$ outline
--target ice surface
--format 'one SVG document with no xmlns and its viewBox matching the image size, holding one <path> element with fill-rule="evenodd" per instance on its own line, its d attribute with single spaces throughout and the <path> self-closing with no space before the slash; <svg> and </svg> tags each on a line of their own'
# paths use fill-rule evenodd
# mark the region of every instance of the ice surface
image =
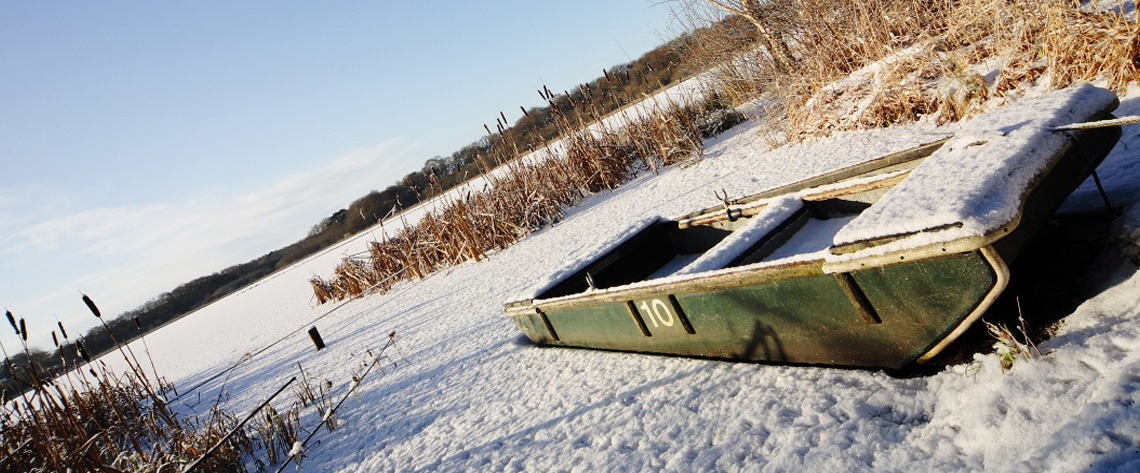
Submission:
<svg viewBox="0 0 1140 473">
<path fill-rule="evenodd" d="M 1059 159 L 1058 152 L 1072 140 L 1067 132 L 1051 132 L 1051 127 L 1090 120 L 1116 102 L 1116 96 L 1109 90 L 1086 84 L 1027 99 L 980 115 L 964 125 L 954 137 L 919 166 L 904 180 L 885 194 L 882 199 L 839 232 L 833 242 L 838 245 L 893 235 L 910 233 L 947 225 L 962 225 L 957 228 L 891 244 L 897 249 L 931 243 L 930 237 L 943 241 L 987 234 L 1014 220 L 1021 210 L 1024 194 L 1031 182 L 1047 170 Z M 858 252 L 843 258 L 858 258 Z"/>
</svg>

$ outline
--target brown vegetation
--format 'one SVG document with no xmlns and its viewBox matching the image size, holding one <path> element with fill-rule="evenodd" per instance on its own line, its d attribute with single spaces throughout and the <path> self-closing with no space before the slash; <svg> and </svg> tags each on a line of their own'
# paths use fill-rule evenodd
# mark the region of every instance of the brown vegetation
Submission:
<svg viewBox="0 0 1140 473">
<path fill-rule="evenodd" d="M 81 341 L 73 345 L 78 361 L 71 363 L 64 361 L 64 374 L 51 373 L 28 356 L 26 364 L 19 366 L 5 353 L 6 371 L 28 389 L 21 394 L 6 391 L 0 403 L 0 471 L 150 471 L 171 470 L 199 456 L 224 437 L 237 421 L 216 406 L 205 415 L 181 419 L 167 404 L 164 396 L 173 388 L 160 379 L 149 377 L 135 358 L 119 348 L 130 370 L 118 377 L 102 362 L 93 362 Z M 203 466 L 212 471 L 233 471 L 243 469 L 241 455 L 253 447 L 249 437 L 242 432 L 227 439 Z M 22 319 L 18 326 L 9 312 L 8 318 L 13 328 L 25 343 L 28 335 Z M 97 317 L 101 317 L 94 303 L 83 297 Z"/>
<path fill-rule="evenodd" d="M 725 92 L 741 102 L 766 95 L 765 118 L 793 140 L 843 130 L 885 126 L 929 117 L 940 123 L 959 120 L 979 112 L 983 103 L 991 98 L 1002 97 L 1026 83 L 1046 76 L 1053 88 L 1086 81 L 1105 80 L 1111 87 L 1120 88 L 1140 75 L 1140 25 L 1121 8 L 1097 9 L 1073 0 L 877 0 L 862 2 L 834 2 L 823 0 L 794 0 L 775 2 L 705 0 L 713 11 L 729 10 L 748 20 L 719 22 L 718 33 L 704 36 L 705 41 L 690 42 L 689 59 L 715 63 Z M 691 0 L 683 0 L 690 13 L 701 19 L 701 9 Z M 997 75 L 982 76 L 993 68 Z M 787 45 L 787 51 L 769 44 Z M 873 63 L 876 67 L 859 70 Z"/>
<path fill-rule="evenodd" d="M 296 445 L 307 432 L 302 446 L 323 428 L 331 432 L 337 425 L 336 411 L 365 377 L 385 359 L 384 352 L 395 344 L 396 332 L 389 333 L 387 342 L 375 352 L 366 349 L 369 359 L 352 374 L 352 382 L 338 403 L 331 398 L 332 382 L 326 379 L 315 387 L 299 363 L 301 381 L 294 391 L 296 400 L 280 411 L 269 404 L 298 379 L 292 378 L 241 421 L 220 407 L 225 391 L 225 381 L 214 403 L 203 413 L 185 414 L 195 406 L 186 406 L 185 396 L 201 385 L 180 393 L 156 375 L 151 379 L 128 347 L 115 343 L 129 370 L 121 375 L 114 374 L 103 361 L 92 358 L 81 341 L 73 345 L 78 362 L 64 361 L 62 372 L 51 372 L 29 355 L 21 365 L 14 361 L 3 347 L 5 373 L 26 389 L 14 392 L 5 389 L 0 396 L 0 471 L 133 471 L 144 472 L 195 471 L 244 471 L 252 463 L 259 472 L 279 463 L 282 470 L 292 461 L 300 463 L 302 455 L 296 455 Z M 8 311 L 6 317 L 28 353 L 26 324 Z M 302 413 L 312 405 L 319 423 L 306 431 L 301 425 Z M 103 319 L 95 303 L 86 296 L 82 297 L 97 318 Z M 68 336 L 59 324 L 65 341 Z"/>
<path fill-rule="evenodd" d="M 627 110 L 619 125 L 610 125 L 602 121 L 595 122 L 592 129 L 585 129 L 585 123 L 553 107 L 555 123 L 563 129 L 559 152 L 548 147 L 526 160 L 507 129 L 502 144 L 491 151 L 495 159 L 508 162 L 505 166 L 485 174 L 488 184 L 484 190 L 442 196 L 435 204 L 435 208 L 413 226 L 401 219 L 402 226 L 392 237 L 372 242 L 368 254 L 344 259 L 335 270 L 331 279 L 313 278 L 311 284 L 318 303 L 355 296 L 370 290 L 384 292 L 399 281 L 424 277 L 442 268 L 485 258 L 488 252 L 505 248 L 535 230 L 560 221 L 564 209 L 595 193 L 616 188 L 640 170 L 655 170 L 701 154 L 703 129 L 708 133 L 721 131 L 723 104 L 715 95 L 702 103 L 667 104 L 653 107 L 648 111 Z M 584 110 L 574 115 L 597 119 L 601 116 L 587 97 L 578 107 Z"/>
</svg>

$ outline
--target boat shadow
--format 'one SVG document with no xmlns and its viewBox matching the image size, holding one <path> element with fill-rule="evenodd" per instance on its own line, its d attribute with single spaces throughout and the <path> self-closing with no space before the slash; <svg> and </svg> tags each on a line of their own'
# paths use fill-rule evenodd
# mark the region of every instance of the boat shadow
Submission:
<svg viewBox="0 0 1140 473">
<path fill-rule="evenodd" d="M 1010 284 L 975 324 L 940 355 L 928 363 L 889 373 L 894 376 L 906 378 L 934 375 L 947 367 L 971 362 L 975 353 L 993 353 L 995 340 L 982 321 L 1007 327 L 1021 338 L 1022 317 L 1025 331 L 1035 345 L 1051 339 L 1066 316 L 1072 313 L 1084 302 L 1128 275 L 1111 275 L 1106 282 L 1104 270 L 1119 266 L 1120 261 L 1107 261 L 1111 258 L 1121 259 L 1113 243 L 1114 218 L 1102 210 L 1079 214 L 1052 218 L 1028 244 L 1020 256 L 1010 267 Z"/>
<path fill-rule="evenodd" d="M 753 327 L 752 334 L 745 348 L 737 359 L 742 360 L 754 360 L 762 353 L 762 358 L 774 362 L 786 362 L 787 358 L 785 353 L 784 348 L 779 336 L 773 328 L 755 320 Z"/>
</svg>

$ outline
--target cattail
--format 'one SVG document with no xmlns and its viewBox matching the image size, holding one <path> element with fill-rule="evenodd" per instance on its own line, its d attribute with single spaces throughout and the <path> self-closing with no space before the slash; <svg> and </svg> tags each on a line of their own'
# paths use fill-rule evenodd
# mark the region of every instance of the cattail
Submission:
<svg viewBox="0 0 1140 473">
<path fill-rule="evenodd" d="M 500 117 L 501 117 L 504 124 L 504 125 L 508 124 L 508 122 L 503 111 L 500 111 Z"/>
<path fill-rule="evenodd" d="M 137 330 L 141 330 L 141 325 L 138 317 L 133 317 L 133 321 L 135 325 Z M 361 213 L 363 219 L 363 212 L 362 214 Z"/>
<path fill-rule="evenodd" d="M 9 322 L 12 327 L 15 331 L 16 335 L 20 336 L 20 332 L 15 319 L 13 315 L 10 311 L 6 311 L 6 315 Z"/>
<path fill-rule="evenodd" d="M 95 304 L 90 297 L 85 294 L 83 294 L 82 298 L 84 302 L 91 311 L 97 318 L 101 318 L 101 314 L 99 310 Z"/>
<path fill-rule="evenodd" d="M 51 333 L 53 341 L 54 346 L 59 349 L 59 344 L 58 339 L 55 332 L 54 329 Z"/>
<path fill-rule="evenodd" d="M 603 69 L 603 73 L 607 80 L 612 82 L 614 80 L 613 79 L 608 71 L 604 67 Z"/>
<path fill-rule="evenodd" d="M 76 348 L 79 355 L 82 359 L 88 363 L 90 363 L 91 359 L 89 354 L 86 349 L 85 345 L 82 340 L 76 341 Z"/>
<path fill-rule="evenodd" d="M 20 321 L 20 328 L 19 332 L 22 337 L 23 341 L 27 342 L 27 332 L 26 328 L 25 319 L 21 318 Z"/>
<path fill-rule="evenodd" d="M 65 329 L 61 322 L 57 320 L 57 324 L 64 339 L 64 340 L 68 340 L 68 336 Z"/>
<path fill-rule="evenodd" d="M 484 123 L 483 126 L 485 130 L 488 135 L 492 135 L 493 134 L 486 123 Z"/>
<path fill-rule="evenodd" d="M 530 118 L 530 117 L 527 111 L 524 107 L 520 105 L 519 107 L 523 114 L 525 118 Z"/>
</svg>

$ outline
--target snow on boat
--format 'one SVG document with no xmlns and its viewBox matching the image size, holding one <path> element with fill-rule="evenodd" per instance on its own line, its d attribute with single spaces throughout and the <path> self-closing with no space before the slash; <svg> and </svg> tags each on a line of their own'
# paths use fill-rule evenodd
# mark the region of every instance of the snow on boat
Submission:
<svg viewBox="0 0 1140 473">
<path fill-rule="evenodd" d="M 1007 266 L 1068 195 L 1085 180 L 1120 138 L 1120 127 L 1057 133 L 1052 127 L 1104 118 L 1118 105 L 1113 92 L 1084 84 L 976 116 L 951 138 L 672 219 L 653 217 L 635 224 L 592 255 L 575 260 L 505 307 L 505 313 L 536 344 L 783 363 L 902 368 L 935 356 L 976 321 L 1004 289 L 1010 276 Z"/>
</svg>

